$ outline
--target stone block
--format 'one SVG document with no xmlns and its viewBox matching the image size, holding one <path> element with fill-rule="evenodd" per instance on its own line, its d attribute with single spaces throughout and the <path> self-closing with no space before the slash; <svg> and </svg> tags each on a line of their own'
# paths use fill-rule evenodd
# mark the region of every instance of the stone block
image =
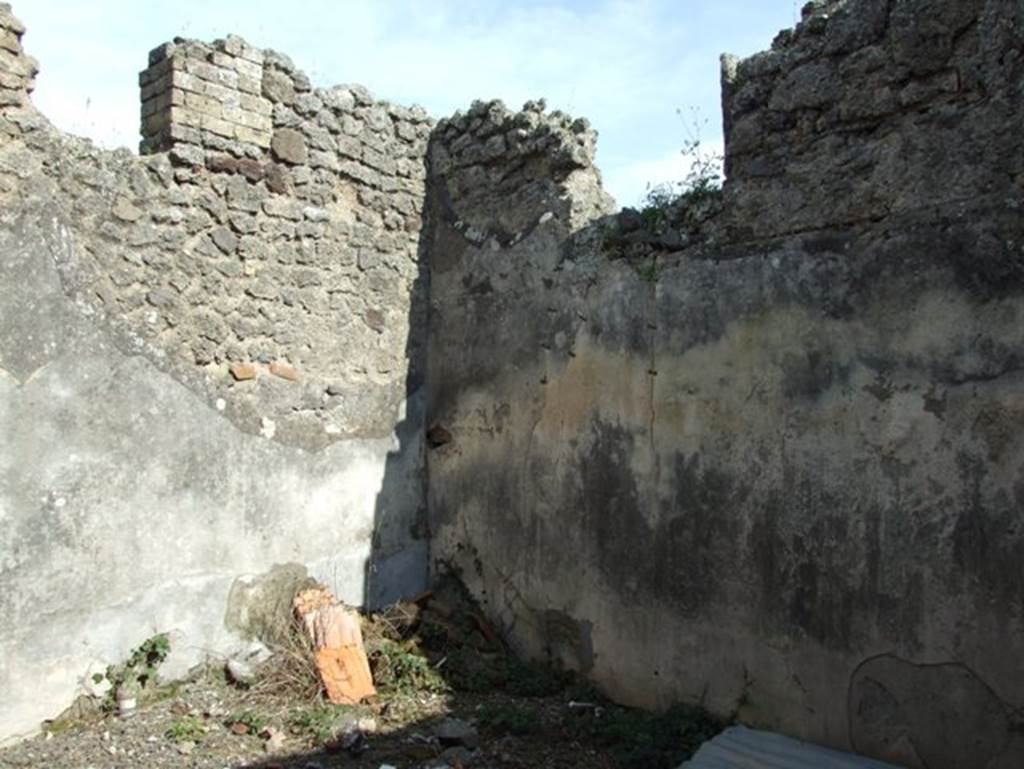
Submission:
<svg viewBox="0 0 1024 769">
<path fill-rule="evenodd" d="M 148 57 L 148 61 L 151 67 L 169 58 L 177 49 L 177 45 L 173 42 L 166 42 L 156 47 L 149 52 Z"/>
<path fill-rule="evenodd" d="M 201 94 L 189 92 L 185 92 L 185 106 L 194 111 L 200 113 L 205 117 L 222 118 L 224 113 L 218 100 Z"/>
<path fill-rule="evenodd" d="M 323 103 L 314 93 L 302 93 L 296 97 L 295 104 L 296 111 L 307 117 L 311 117 L 315 115 L 323 109 Z"/>
<path fill-rule="evenodd" d="M 166 135 L 169 140 L 198 145 L 202 143 L 201 138 L 201 132 L 195 128 L 181 123 L 173 122 L 166 128 Z"/>
<path fill-rule="evenodd" d="M 222 43 L 223 50 L 227 53 L 248 62 L 261 66 L 264 60 L 264 54 L 262 50 L 250 44 L 242 38 L 236 35 L 228 35 Z"/>
<path fill-rule="evenodd" d="M 139 141 L 139 154 L 142 156 L 151 155 L 162 151 L 166 147 L 161 136 L 149 136 Z"/>
<path fill-rule="evenodd" d="M 306 74 L 300 70 L 296 69 L 291 73 L 294 85 L 296 91 L 301 93 L 310 91 L 312 88 L 311 82 Z"/>
<path fill-rule="evenodd" d="M 230 216 L 230 223 L 232 228 L 241 235 L 250 235 L 258 231 L 258 223 L 256 218 L 251 216 L 240 213 L 235 213 Z"/>
<path fill-rule="evenodd" d="M 213 154 L 207 156 L 206 160 L 207 168 L 216 173 L 237 173 L 239 169 L 238 166 L 239 160 L 231 155 L 225 154 Z"/>
<path fill-rule="evenodd" d="M 338 136 L 335 141 L 338 153 L 353 160 L 358 160 L 362 159 L 363 153 L 363 146 L 359 139 L 355 137 L 345 136 Z"/>
<path fill-rule="evenodd" d="M 141 121 L 141 132 L 143 136 L 151 136 L 160 132 L 170 124 L 171 119 L 169 110 L 147 114 L 143 113 Z"/>
<path fill-rule="evenodd" d="M 252 158 L 243 158 L 238 161 L 238 171 L 250 181 L 254 183 L 260 181 L 264 176 L 264 167 L 260 162 Z"/>
<path fill-rule="evenodd" d="M 347 88 L 343 86 L 337 86 L 322 92 L 322 99 L 325 105 L 330 109 L 336 112 L 349 112 L 353 110 L 355 106 L 355 99 L 351 91 Z"/>
<path fill-rule="evenodd" d="M 24 88 L 24 79 L 20 76 L 5 72 L 0 71 L 0 88 L 20 90 Z"/>
<path fill-rule="evenodd" d="M 270 364 L 269 370 L 271 374 L 283 379 L 290 381 L 298 381 L 299 375 L 295 367 L 288 363 L 281 361 L 275 361 Z"/>
<path fill-rule="evenodd" d="M 200 127 L 204 130 L 226 138 L 235 138 L 235 128 L 232 123 L 211 115 L 201 115 Z"/>
<path fill-rule="evenodd" d="M 285 198 L 271 198 L 263 202 L 262 209 L 268 216 L 287 219 L 295 221 L 299 221 L 303 219 L 303 207 L 296 201 Z"/>
<path fill-rule="evenodd" d="M 339 172 L 355 180 L 373 187 L 381 187 L 381 178 L 379 174 L 359 163 L 355 161 L 347 161 L 340 164 Z"/>
<path fill-rule="evenodd" d="M 302 165 L 306 163 L 309 157 L 305 139 L 302 134 L 293 129 L 283 128 L 274 132 L 271 147 L 275 157 L 282 161 L 295 165 Z"/>
<path fill-rule="evenodd" d="M 18 55 L 22 54 L 22 48 L 20 42 L 19 37 L 10 31 L 0 30 L 0 49 L 4 49 Z"/>
<path fill-rule="evenodd" d="M 331 171 L 337 171 L 341 168 L 337 154 L 335 152 L 323 151 L 312 151 L 309 156 L 309 163 L 312 168 L 317 169 L 325 169 Z"/>
<path fill-rule="evenodd" d="M 114 217 L 124 222 L 131 223 L 140 219 L 143 215 L 143 211 L 134 205 L 124 197 L 118 199 L 112 209 L 112 213 Z"/>
<path fill-rule="evenodd" d="M 243 109 L 256 114 L 269 117 L 273 112 L 273 106 L 268 100 L 248 93 L 238 93 L 239 106 Z"/>
<path fill-rule="evenodd" d="M 240 58 L 234 58 L 234 68 L 240 78 L 244 77 L 257 81 L 262 79 L 263 73 L 263 69 L 262 64 L 253 62 Z"/>
<path fill-rule="evenodd" d="M 222 106 L 222 114 L 224 119 L 229 120 L 237 125 L 248 127 L 258 131 L 270 132 L 272 128 L 270 118 L 267 116 L 259 115 L 239 108 L 227 106 Z"/>
<path fill-rule="evenodd" d="M 170 82 L 176 88 L 197 93 L 203 93 L 203 83 L 197 76 L 182 69 L 175 68 L 170 71 Z"/>
<path fill-rule="evenodd" d="M 263 150 L 269 149 L 271 141 L 271 136 L 270 132 L 257 130 L 244 126 L 235 126 L 235 137 L 240 141 L 257 147 Z"/>
<path fill-rule="evenodd" d="M 214 99 L 223 106 L 228 106 L 234 108 L 239 108 L 241 95 L 236 89 L 228 87 L 218 83 L 208 82 L 203 82 L 202 92 L 204 96 Z"/>
<path fill-rule="evenodd" d="M 12 13 L 10 5 L 3 2 L 0 6 L 0 28 L 9 30 L 19 36 L 23 35 L 26 30 L 25 26 Z"/>
<path fill-rule="evenodd" d="M 956 69 L 945 72 L 941 72 L 929 77 L 912 80 L 899 92 L 899 103 L 903 106 L 907 106 L 930 100 L 942 95 L 956 93 L 960 87 L 960 79 Z"/>
<path fill-rule="evenodd" d="M 357 136 L 363 131 L 364 125 L 359 119 L 352 115 L 346 113 L 341 116 L 341 129 L 343 133 L 352 136 Z"/>
<path fill-rule="evenodd" d="M 407 142 L 414 142 L 418 137 L 417 131 L 414 125 L 406 122 L 399 122 L 395 124 L 395 134 L 401 139 Z"/>
<path fill-rule="evenodd" d="M 285 167 L 278 164 L 271 164 L 265 167 L 265 177 L 268 190 L 276 194 L 286 194 L 289 189 L 289 175 Z"/>
<path fill-rule="evenodd" d="M 16 55 L 7 50 L 0 49 L 0 71 L 2 71 L 26 77 L 34 77 L 38 71 L 38 67 L 34 59 L 20 54 Z"/>
<path fill-rule="evenodd" d="M 840 92 L 837 75 L 834 66 L 825 62 L 813 62 L 796 67 L 777 85 L 770 101 L 772 109 L 786 111 L 800 109 L 819 108 L 835 101 Z"/>
<path fill-rule="evenodd" d="M 202 116 L 198 113 L 183 106 L 181 107 L 173 106 L 166 113 L 168 121 L 171 125 L 178 125 L 199 128 L 202 122 Z"/>
<path fill-rule="evenodd" d="M 205 151 L 200 147 L 184 144 L 177 144 L 170 149 L 169 158 L 175 165 L 192 166 L 201 166 L 205 164 Z"/>
<path fill-rule="evenodd" d="M 140 98 L 143 102 L 161 94 L 171 88 L 171 80 L 169 72 L 159 78 L 149 81 L 140 88 Z"/>
<path fill-rule="evenodd" d="M 232 70 L 227 70 L 216 66 L 207 62 L 191 59 L 185 60 L 185 68 L 187 72 L 195 75 L 201 79 L 210 82 L 226 85 L 237 86 L 237 73 Z"/>
<path fill-rule="evenodd" d="M 164 60 L 139 72 L 138 81 L 140 87 L 160 78 L 172 70 L 172 60 Z"/>
<path fill-rule="evenodd" d="M 257 96 L 261 95 L 262 89 L 262 76 L 258 77 L 252 77 L 240 74 L 238 80 L 237 87 L 239 91 Z"/>
<path fill-rule="evenodd" d="M 266 69 L 263 74 L 262 81 L 262 95 L 273 102 L 290 105 L 295 103 L 295 89 L 291 78 L 283 72 L 271 69 Z"/>
<path fill-rule="evenodd" d="M 386 175 L 395 175 L 397 171 L 397 167 L 395 161 L 391 158 L 380 152 L 374 150 L 368 147 L 364 147 L 362 159 L 365 164 L 377 170 Z"/>
<path fill-rule="evenodd" d="M 257 368 L 251 363 L 236 362 L 229 365 L 229 372 L 235 381 L 248 381 L 256 379 L 257 375 Z"/>
<path fill-rule="evenodd" d="M 228 69 L 235 70 L 235 57 L 220 51 L 215 51 L 210 54 L 209 61 L 216 66 Z"/>
<path fill-rule="evenodd" d="M 238 245 L 238 238 L 227 228 L 222 226 L 214 229 L 211 233 L 211 238 L 219 250 L 227 255 L 232 255 L 237 251 Z"/>
</svg>

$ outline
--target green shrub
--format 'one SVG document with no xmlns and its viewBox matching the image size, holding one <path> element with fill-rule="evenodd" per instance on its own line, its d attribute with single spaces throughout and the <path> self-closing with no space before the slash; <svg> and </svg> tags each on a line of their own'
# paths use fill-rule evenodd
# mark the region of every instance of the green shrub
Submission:
<svg viewBox="0 0 1024 769">
<path fill-rule="evenodd" d="M 165 733 L 166 737 L 175 742 L 200 742 L 205 735 L 207 731 L 205 726 L 200 718 L 193 716 L 187 716 L 180 719 L 167 729 Z"/>
<path fill-rule="evenodd" d="M 250 733 L 257 734 L 263 730 L 270 722 L 267 718 L 251 710 L 246 710 L 232 714 L 229 720 L 230 724 L 241 724 L 247 727 Z"/>
<path fill-rule="evenodd" d="M 375 683 L 381 690 L 406 694 L 419 691 L 443 692 L 448 690 L 448 685 L 439 671 L 434 668 L 423 654 L 414 639 L 402 642 L 381 638 L 369 651 L 368 655 Z"/>
<path fill-rule="evenodd" d="M 94 674 L 93 679 L 96 684 L 105 678 L 110 682 L 111 687 L 103 704 L 105 710 L 114 710 L 117 706 L 117 692 L 124 687 L 141 690 L 148 688 L 155 688 L 158 683 L 158 668 L 166 659 L 170 651 L 170 640 L 166 634 L 158 634 L 148 639 L 131 651 L 130 655 L 123 663 L 109 666 L 104 674 Z"/>
<path fill-rule="evenodd" d="M 287 723 L 293 733 L 298 734 L 305 734 L 313 737 L 320 742 L 325 742 L 333 738 L 342 727 L 351 725 L 356 717 L 357 711 L 352 707 L 323 704 L 309 707 L 294 709 L 288 714 Z"/>
<path fill-rule="evenodd" d="M 668 182 L 653 186 L 649 185 L 640 210 L 646 228 L 653 231 L 661 230 L 665 225 L 677 222 L 686 225 L 696 224 L 695 214 L 709 203 L 720 201 L 722 194 L 722 155 L 704 150 L 700 136 L 702 127 L 706 125 L 707 119 L 701 121 L 695 109 L 688 126 L 681 113 L 678 109 L 677 114 L 684 123 L 686 130 L 681 153 L 690 163 L 685 179 L 674 182 Z"/>
<path fill-rule="evenodd" d="M 701 744 L 721 731 L 726 724 L 699 706 L 677 705 L 663 713 L 653 713 L 637 709 L 613 707 L 597 717 L 578 720 L 575 727 L 606 748 L 618 767 L 622 769 L 671 769 L 691 756 Z"/>
<path fill-rule="evenodd" d="M 479 712 L 479 721 L 482 726 L 496 732 L 521 736 L 535 734 L 543 730 L 543 723 L 541 717 L 535 709 L 522 707 L 510 704 L 507 705 L 492 703 L 481 708 Z"/>
<path fill-rule="evenodd" d="M 508 666 L 509 671 L 505 690 L 511 694 L 518 696 L 531 697 L 547 697 L 560 694 L 575 677 L 572 673 L 557 669 L 549 665 L 534 663 L 527 663 L 512 659 Z"/>
</svg>

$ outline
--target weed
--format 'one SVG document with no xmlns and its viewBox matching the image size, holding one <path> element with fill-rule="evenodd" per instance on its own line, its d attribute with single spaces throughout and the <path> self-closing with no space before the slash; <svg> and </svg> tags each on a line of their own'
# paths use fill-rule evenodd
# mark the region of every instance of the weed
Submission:
<svg viewBox="0 0 1024 769">
<path fill-rule="evenodd" d="M 685 121 L 681 109 L 676 111 L 684 125 L 685 133 L 681 154 L 687 159 L 688 169 L 684 179 L 648 187 L 640 211 L 646 228 L 652 231 L 660 231 L 668 224 L 677 221 L 688 226 L 695 226 L 707 214 L 707 210 L 722 199 L 722 156 L 718 153 L 705 151 L 700 137 L 702 128 L 707 125 L 707 120 L 701 120 L 695 109 L 689 122 Z"/>
<path fill-rule="evenodd" d="M 575 727 L 607 749 L 618 767 L 622 769 L 669 769 L 690 756 L 704 742 L 714 736 L 725 727 L 725 723 L 698 706 L 678 705 L 659 715 L 636 709 L 613 707 L 600 717 L 578 721 Z"/>
<path fill-rule="evenodd" d="M 76 725 L 73 721 L 62 719 L 52 719 L 54 720 L 44 721 L 42 730 L 49 739 L 50 735 L 56 736 L 74 729 Z"/>
<path fill-rule="evenodd" d="M 506 704 L 490 703 L 479 709 L 479 721 L 482 726 L 496 732 L 520 736 L 535 734 L 543 730 L 543 723 L 541 717 L 535 709 Z"/>
<path fill-rule="evenodd" d="M 493 691 L 503 691 L 515 696 L 526 697 L 545 697 L 560 694 L 574 678 L 573 674 L 543 664 L 523 662 L 507 651 L 484 653 L 468 647 L 453 648 L 448 655 L 443 670 L 452 689 L 474 693 L 485 693 Z"/>
<path fill-rule="evenodd" d="M 158 682 L 158 668 L 164 662 L 170 651 L 170 640 L 166 634 L 158 634 L 148 639 L 131 651 L 130 655 L 123 663 L 109 666 L 104 674 L 94 674 L 93 681 L 99 684 L 105 677 L 111 685 L 103 704 L 104 710 L 114 710 L 117 706 L 117 692 L 123 688 L 142 690 L 148 688 L 155 688 Z"/>
<path fill-rule="evenodd" d="M 496 654 L 486 656 L 472 649 L 464 647 L 454 647 L 448 653 L 444 670 L 448 681 L 456 690 L 475 693 L 483 693 L 504 688 L 508 678 L 507 664 L 504 655 Z"/>
<path fill-rule="evenodd" d="M 294 709 L 288 714 L 287 723 L 291 731 L 296 734 L 306 734 L 314 738 L 319 742 L 325 742 L 335 737 L 337 733 L 354 721 L 356 712 L 352 707 L 323 704 L 304 708 Z"/>
<path fill-rule="evenodd" d="M 229 720 L 230 724 L 241 724 L 248 727 L 249 733 L 254 734 L 258 734 L 269 724 L 269 720 L 265 717 L 251 710 L 246 710 L 232 714 Z"/>
<path fill-rule="evenodd" d="M 637 265 L 636 270 L 639 277 L 646 282 L 653 283 L 657 282 L 659 271 L 658 266 L 656 261 L 652 259 L 648 264 Z"/>
<path fill-rule="evenodd" d="M 594 684 L 581 676 L 577 675 L 570 681 L 565 690 L 564 694 L 567 700 L 578 702 L 599 702 L 603 700 L 603 697 Z"/>
<path fill-rule="evenodd" d="M 512 695 L 528 697 L 545 697 L 560 694 L 575 677 L 572 673 L 556 669 L 549 665 L 525 663 L 512 658 L 508 666 L 508 678 L 505 690 Z"/>
<path fill-rule="evenodd" d="M 273 656 L 260 667 L 258 679 L 251 688 L 256 693 L 287 693 L 299 700 L 311 703 L 318 700 L 322 691 L 322 686 L 315 658 L 315 653 L 312 642 L 296 619 L 290 618 L 273 631 L 274 642 L 269 645 Z"/>
<path fill-rule="evenodd" d="M 166 730 L 165 735 L 167 738 L 175 742 L 187 742 L 185 741 L 197 742 L 201 741 L 206 734 L 206 728 L 201 719 L 194 716 L 187 716 L 178 720 L 170 727 Z"/>
<path fill-rule="evenodd" d="M 665 183 L 654 186 L 648 186 L 640 214 L 646 229 L 652 231 L 659 231 L 669 221 L 672 208 L 679 196 L 675 184 Z"/>
<path fill-rule="evenodd" d="M 445 680 L 419 649 L 416 639 L 397 641 L 381 637 L 373 646 L 368 654 L 375 683 L 381 690 L 406 694 L 417 691 L 444 692 L 449 689 Z"/>
</svg>

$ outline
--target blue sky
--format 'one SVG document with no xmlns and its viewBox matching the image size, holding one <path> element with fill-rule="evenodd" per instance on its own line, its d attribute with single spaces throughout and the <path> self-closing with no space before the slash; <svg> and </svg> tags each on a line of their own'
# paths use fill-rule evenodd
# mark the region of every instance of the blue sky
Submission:
<svg viewBox="0 0 1024 769">
<path fill-rule="evenodd" d="M 778 30 L 795 24 L 801 3 L 794 0 L 523 0 L 516 2 L 489 0 L 306 0 L 178 0 L 158 3 L 135 0 L 13 0 L 13 10 L 29 27 L 23 44 L 41 65 L 35 101 L 57 125 L 109 147 L 138 145 L 137 72 L 145 66 L 147 50 L 177 35 L 209 40 L 233 32 L 260 46 L 286 52 L 320 87 L 349 82 L 363 83 L 379 98 L 421 106 L 441 118 L 477 99 L 501 98 L 514 109 L 530 98 L 546 97 L 549 106 L 589 118 L 600 133 L 598 160 L 606 186 L 622 206 L 638 204 L 647 184 L 682 178 L 686 163 L 679 151 L 692 119 L 679 119 L 695 110 L 707 124 L 700 134 L 705 147 L 720 144 L 719 53 L 746 55 L 767 48 Z"/>
</svg>

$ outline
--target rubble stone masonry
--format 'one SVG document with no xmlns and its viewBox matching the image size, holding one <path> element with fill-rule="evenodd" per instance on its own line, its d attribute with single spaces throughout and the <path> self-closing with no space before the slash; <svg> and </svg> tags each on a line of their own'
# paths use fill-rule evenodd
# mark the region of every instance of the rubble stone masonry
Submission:
<svg viewBox="0 0 1024 769">
<path fill-rule="evenodd" d="M 589 124 L 532 101 L 516 112 L 493 100 L 435 122 L 422 110 L 377 101 L 361 86 L 315 88 L 287 57 L 231 37 L 210 44 L 180 39 L 154 49 L 141 76 L 141 153 L 109 152 L 55 130 L 29 100 L 37 65 L 22 51 L 23 26 L 0 4 L 0 514 L 0 739 L 26 733 L 68 704 L 89 677 L 156 632 L 172 632 L 171 672 L 259 636 L 260 597 L 312 573 L 348 603 L 377 604 L 424 589 L 430 567 L 457 570 L 492 621 L 523 654 L 579 670 L 619 701 L 655 707 L 694 701 L 739 721 L 918 769 L 1024 766 L 1024 255 L 1024 5 L 1016 0 L 815 0 L 766 53 L 721 62 L 727 177 L 721 194 L 704 190 L 661 211 L 615 211 L 594 164 L 597 134 Z"/>
</svg>

